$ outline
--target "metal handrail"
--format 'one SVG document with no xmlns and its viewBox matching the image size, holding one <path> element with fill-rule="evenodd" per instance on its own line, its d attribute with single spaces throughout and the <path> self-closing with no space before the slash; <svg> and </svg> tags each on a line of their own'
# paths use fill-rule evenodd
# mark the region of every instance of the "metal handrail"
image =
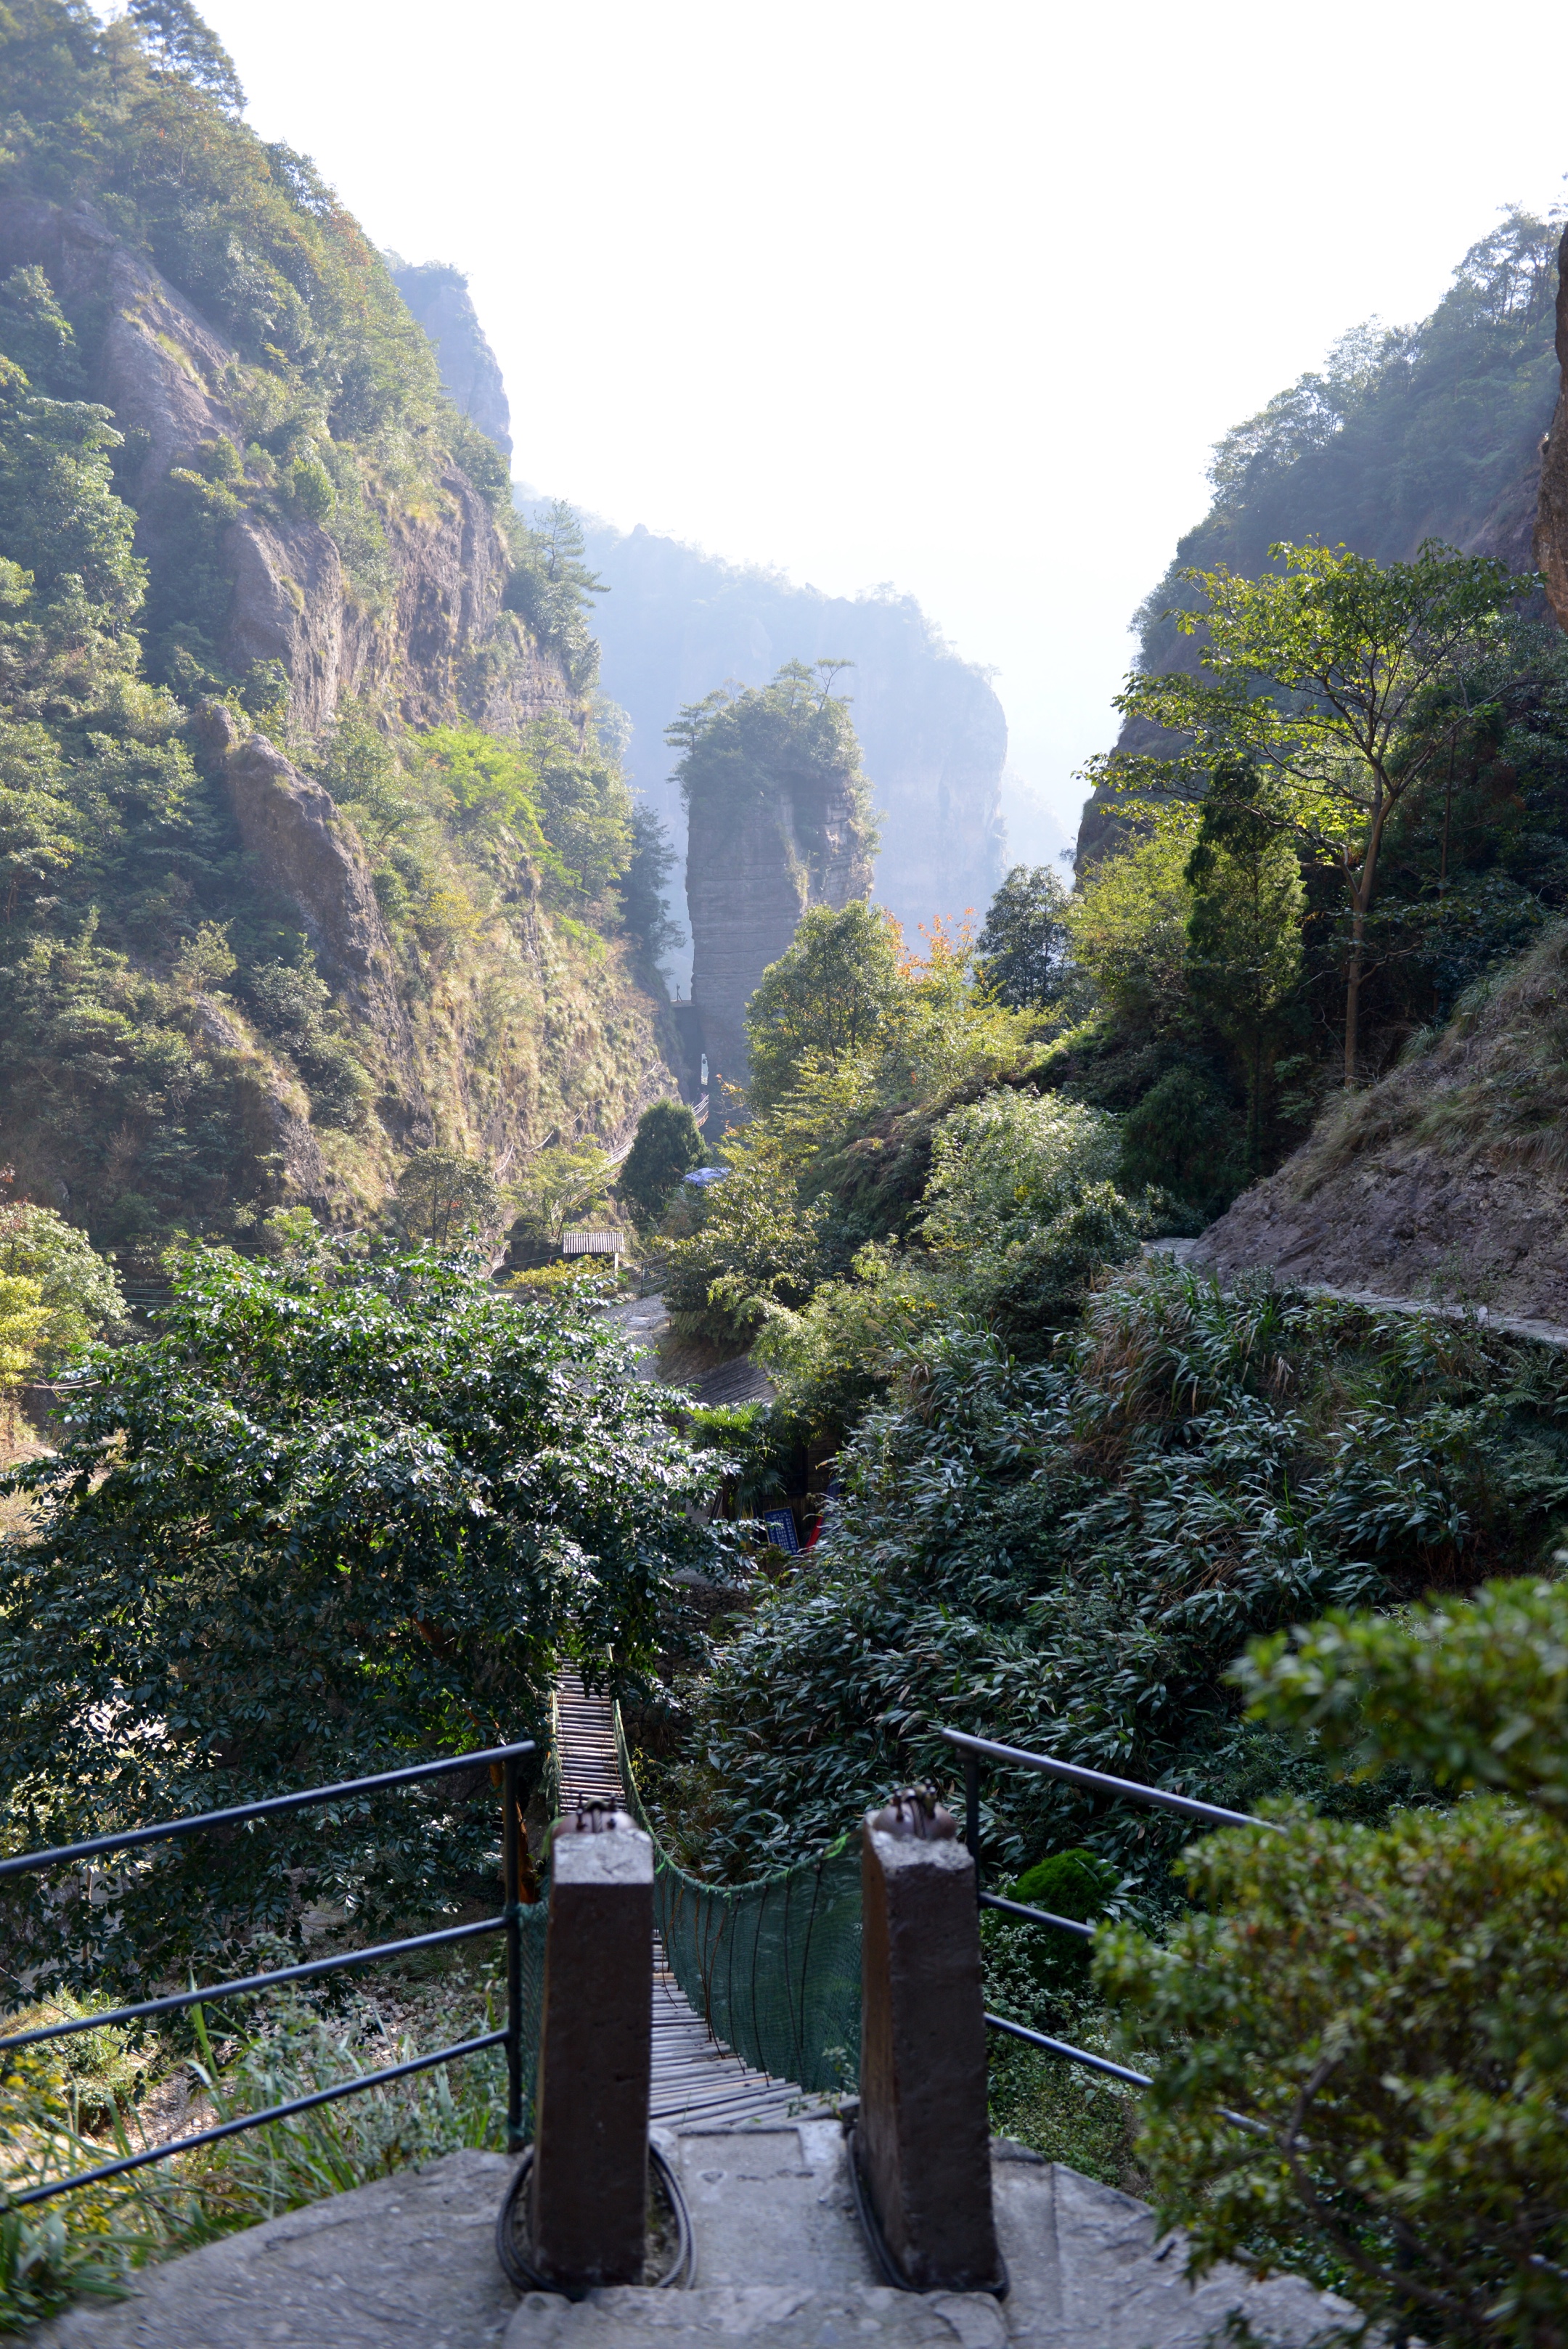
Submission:
<svg viewBox="0 0 1568 2349">
<path fill-rule="evenodd" d="M 978 1786 L 978 1762 L 981 1755 L 1012 1764 L 1024 1766 L 1073 1784 L 1101 1790 L 1181 1815 L 1223 1825 L 1247 1825 L 1282 1833 L 1277 1823 L 1219 1806 L 1137 1782 L 1128 1781 L 1049 1756 L 1012 1747 L 944 1727 L 938 1733 L 947 1742 L 963 1750 L 966 1755 L 966 1788 L 971 1778 Z"/>
<path fill-rule="evenodd" d="M 263 1816 L 279 1814 L 361 1793 L 485 1764 L 504 1764 L 536 1750 L 534 1740 L 492 1748 L 448 1760 L 408 1767 L 329 1786 L 260 1800 L 248 1805 L 183 1816 L 177 1819 L 131 1830 L 119 1831 L 74 1844 L 0 1860 L 0 1878 L 86 1857 L 106 1850 L 129 1847 Z"/>
<path fill-rule="evenodd" d="M 968 1733 L 943 1727 L 939 1735 L 963 1754 L 965 1775 L 965 1843 L 974 1863 L 977 1906 L 1004 1911 L 1083 1939 L 1093 1939 L 1094 1926 L 1037 1909 L 982 1889 L 980 1848 L 980 1771 L 981 1757 L 1038 1771 L 1045 1775 L 1222 1826 L 1247 1826 L 1284 1833 L 1279 1823 L 1238 1812 Z M 986 2025 L 1089 2069 L 1144 2089 L 1153 2085 L 1150 2077 L 1105 2057 L 1032 2030 L 1009 2019 L 986 2013 Z M 1221 2117 L 1244 2129 L 1256 2132 L 1260 2123 L 1220 2106 Z"/>
<path fill-rule="evenodd" d="M 0 1863 L 0 1875 L 11 1876 L 255 1817 L 271 1816 L 478 1766 L 499 1765 L 502 1771 L 504 1906 L 501 1916 L 182 1992 L 0 2038 L 0 2050 L 20 2047 L 300 1980 L 369 1964 L 397 1955 L 503 1930 L 506 1936 L 507 2023 L 499 2030 L 219 2125 L 213 2127 L 7 2197 L 10 2207 L 30 2205 L 225 2137 L 497 2045 L 505 2046 L 508 2072 L 507 2133 L 509 2151 L 522 2149 L 522 2014 L 519 1764 L 536 1750 L 535 1741 L 526 1740 L 327 1786 L 180 1818 L 14 1857 Z"/>
</svg>

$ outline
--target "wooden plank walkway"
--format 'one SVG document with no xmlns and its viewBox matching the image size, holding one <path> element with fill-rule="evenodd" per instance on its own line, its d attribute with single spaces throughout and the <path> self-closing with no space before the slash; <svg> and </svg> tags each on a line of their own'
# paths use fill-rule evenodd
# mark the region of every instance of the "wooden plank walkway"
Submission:
<svg viewBox="0 0 1568 2349">
<path fill-rule="evenodd" d="M 654 1943 L 651 2119 L 658 2124 L 719 2127 L 785 2118 L 816 2107 L 817 2101 L 798 2086 L 753 2069 L 715 2040 L 674 1979 L 657 1933 Z M 562 1809 L 590 1800 L 628 1804 L 616 1751 L 611 1700 L 585 1693 L 577 1674 L 563 1674 L 555 1690 Z"/>
</svg>

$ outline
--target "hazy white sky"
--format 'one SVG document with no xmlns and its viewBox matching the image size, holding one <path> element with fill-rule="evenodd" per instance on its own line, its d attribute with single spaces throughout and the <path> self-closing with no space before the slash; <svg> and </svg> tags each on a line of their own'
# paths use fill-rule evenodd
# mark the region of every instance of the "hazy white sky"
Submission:
<svg viewBox="0 0 1568 2349">
<path fill-rule="evenodd" d="M 924 0 L 206 0 L 205 13 L 235 57 L 259 130 L 310 152 L 381 244 L 462 267 L 511 390 L 518 474 L 629 527 L 638 522 L 841 594 L 888 581 L 914 593 L 965 657 L 993 667 L 1012 732 L 1012 767 L 1070 825 L 1080 796 L 1072 771 L 1109 739 L 1130 614 L 1205 505 L 1208 446 L 1364 316 L 1419 316 L 1506 199 L 1548 207 L 1568 172 L 1568 18 L 1559 0 L 1494 0 L 1484 11 L 1428 0 L 1054 6 L 992 0 L 939 8 Z"/>
</svg>

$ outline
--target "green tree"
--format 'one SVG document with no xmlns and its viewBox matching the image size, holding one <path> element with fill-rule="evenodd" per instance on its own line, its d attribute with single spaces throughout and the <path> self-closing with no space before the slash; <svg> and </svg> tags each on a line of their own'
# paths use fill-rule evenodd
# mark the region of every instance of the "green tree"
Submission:
<svg viewBox="0 0 1568 2349">
<path fill-rule="evenodd" d="M 886 911 L 855 901 L 839 910 L 822 905 L 806 909 L 786 954 L 767 968 L 747 1008 L 746 1023 L 751 1071 L 747 1095 L 753 1109 L 769 1109 L 791 1091 L 806 1054 L 833 1061 L 869 1045 L 900 991 L 897 926 Z"/>
<path fill-rule="evenodd" d="M 449 1150 L 431 1148 L 414 1154 L 398 1177 L 394 1213 L 399 1228 L 412 1240 L 425 1241 L 437 1250 L 454 1247 L 472 1232 L 492 1230 L 501 1219 L 501 1196 L 489 1168 L 483 1163 Z"/>
<path fill-rule="evenodd" d="M 36 391 L 57 400 L 79 401 L 88 388 L 74 328 L 62 311 L 43 268 L 34 265 L 14 269 L 0 286 L 0 350 L 22 368 Z"/>
<path fill-rule="evenodd" d="M 1568 2145 L 1560 2122 L 1568 2080 L 1561 1990 L 1568 1952 L 1568 1841 L 1558 1827 L 1503 1799 L 1484 1796 L 1450 1813 L 1407 1809 L 1378 1828 L 1294 1815 L 1280 1835 L 1232 1829 L 1188 1851 L 1179 1868 L 1200 1910 L 1180 1918 L 1163 1944 L 1125 1928 L 1100 1928 L 1095 1966 L 1099 1984 L 1126 2007 L 1137 2044 L 1164 2051 L 1136 2147 L 1166 2220 L 1187 2228 L 1196 2269 L 1243 2251 L 1336 2272 L 1372 2323 L 1465 2349 L 1486 2344 L 1551 2349 L 1568 2313 Z M 1253 2127 L 1239 2130 L 1222 2108 L 1241 2111 Z"/>
<path fill-rule="evenodd" d="M 1124 1024 L 1158 1030 L 1184 1027 L 1189 1018 L 1186 968 L 1192 890 L 1186 873 L 1198 820 L 1195 810 L 1164 810 L 1148 833 L 1096 862 L 1064 912 L 1075 959 L 1089 975 L 1099 999 Z"/>
<path fill-rule="evenodd" d="M 819 1213 L 800 1206 L 794 1182 L 783 1167 L 763 1156 L 732 1171 L 710 1189 L 698 1231 L 670 1245 L 666 1298 L 677 1329 L 684 1334 L 733 1346 L 746 1343 L 779 1309 L 796 1309 L 807 1300 L 818 1270 Z"/>
<path fill-rule="evenodd" d="M 629 1689 L 652 1671 L 672 1571 L 719 1558 L 695 1506 L 715 1488 L 722 1460 L 698 1461 L 668 1428 L 658 1391 L 628 1377 L 625 1350 L 597 1313 L 561 1295 L 524 1304 L 493 1287 L 485 1265 L 401 1251 L 370 1260 L 331 1247 L 275 1266 L 199 1249 L 185 1261 L 159 1337 L 99 1356 L 55 1456 L 10 1473 L 8 1489 L 32 1501 L 34 1524 L 0 1546 L 0 1764 L 5 1849 L 60 1840 L 543 1731 L 552 1676 L 567 1657 Z M 194 1838 L 118 1874 L 113 1902 L 65 1901 L 21 1878 L 6 1887 L 1 1920 L 14 1965 L 27 1952 L 78 1982 L 163 1979 L 196 1952 L 293 1926 L 309 1899 L 343 1901 L 357 1921 L 459 1910 L 498 1864 L 494 1798 L 441 1781 L 336 1817 L 306 1812 L 223 1849 Z"/>
<path fill-rule="evenodd" d="M 1193 892 L 1187 930 L 1186 984 L 1198 1008 L 1237 1050 L 1246 1073 L 1248 1099 L 1248 1162 L 1253 1174 L 1260 1167 L 1265 1052 L 1273 1028 L 1301 974 L 1303 893 L 1298 850 L 1287 822 L 1268 808 L 1270 794 L 1249 767 L 1227 762 L 1218 767 L 1205 798 L 1197 838 L 1185 872 Z"/>
<path fill-rule="evenodd" d="M 9 1424 L 16 1392 L 35 1367 L 49 1313 L 43 1303 L 41 1283 L 24 1274 L 0 1271 L 0 1406 L 4 1406 Z"/>
<path fill-rule="evenodd" d="M 604 1198 L 614 1174 L 607 1154 L 592 1139 L 571 1143 L 552 1143 L 535 1152 L 510 1190 L 525 1228 L 531 1226 L 553 1246 L 558 1245 L 567 1223 L 578 1215 L 595 1210 Z"/>
<path fill-rule="evenodd" d="M 1171 758 L 1112 753 L 1097 771 L 1118 787 L 1195 797 L 1220 768 L 1258 777 L 1255 806 L 1262 822 L 1286 820 L 1309 859 L 1340 876 L 1348 916 L 1344 1069 L 1346 1085 L 1356 1083 L 1359 1007 L 1381 852 L 1391 816 L 1428 787 L 1467 720 L 1463 697 L 1450 691 L 1521 585 L 1498 560 L 1460 555 L 1428 542 L 1414 562 L 1384 565 L 1341 549 L 1277 543 L 1269 554 L 1282 568 L 1251 580 L 1222 569 L 1185 574 L 1206 601 L 1175 616 L 1180 633 L 1200 636 L 1203 676 L 1134 674 L 1116 703 L 1122 714 L 1187 739 Z"/>
<path fill-rule="evenodd" d="M 133 513 L 114 492 L 109 454 L 122 442 L 106 408 L 49 399 L 34 392 L 20 367 L 0 356 L 0 542 L 8 559 L 31 572 L 40 598 L 54 599 L 67 578 L 76 577 L 92 602 L 130 618 L 143 602 L 145 568 L 132 552 Z"/>
<path fill-rule="evenodd" d="M 1282 1835 L 1227 1832 L 1188 1852 L 1183 1869 L 1208 1914 L 1181 1920 L 1164 1948 L 1126 1930 L 1102 1935 L 1096 1970 L 1167 2049 L 1140 2145 L 1168 2216 L 1191 2227 L 1200 2265 L 1259 2240 L 1334 2261 L 1370 2319 L 1452 2344 L 1555 2344 L 1568 2312 L 1568 2160 L 1560 2122 L 1568 2068 L 1561 2002 L 1568 1902 L 1568 1592 L 1558 1583 L 1490 1582 L 1471 1602 L 1434 1601 L 1395 1617 L 1335 1610 L 1319 1622 L 1252 1642 L 1236 1672 L 1255 1719 L 1285 1726 L 1362 1776 L 1397 1765 L 1470 1797 L 1453 1807 L 1406 1810 L 1377 1829 L 1288 1816 Z M 1227 2103 L 1262 2125 L 1245 2136 L 1221 2118 Z"/>
<path fill-rule="evenodd" d="M 573 685 L 579 693 L 590 691 L 597 672 L 598 650 L 587 625 L 597 597 L 609 591 L 585 561 L 586 543 L 580 520 L 567 502 L 557 499 L 544 506 L 523 530 L 520 559 L 508 585 L 506 602 L 526 616 L 545 639 L 566 661 Z"/>
<path fill-rule="evenodd" d="M 992 900 L 975 947 L 980 975 L 1001 1002 L 1018 1009 L 1057 1003 L 1070 988 L 1068 892 L 1051 867 L 1015 865 L 1006 874 Z"/>
<path fill-rule="evenodd" d="M 40 1367 L 49 1375 L 65 1366 L 102 1333 L 125 1323 L 125 1302 L 113 1267 L 89 1245 L 87 1236 L 48 1208 L 24 1201 L 0 1206 L 0 1272 L 36 1284 L 36 1301 L 44 1315 L 35 1344 Z"/>
<path fill-rule="evenodd" d="M 670 885 L 677 860 L 668 827 L 656 810 L 639 799 L 633 801 L 630 818 L 631 854 L 620 884 L 627 929 L 639 943 L 650 973 L 656 973 L 663 957 L 684 945 L 687 934 L 670 911 Z M 657 984 L 661 988 L 667 984 L 660 977 Z"/>
<path fill-rule="evenodd" d="M 141 33 L 151 52 L 169 70 L 181 74 L 195 87 L 237 115 L 244 109 L 244 94 L 232 59 L 189 0 L 130 0 L 128 16 Z"/>
<path fill-rule="evenodd" d="M 1444 1790 L 1502 1792 L 1541 1806 L 1568 1825 L 1568 1588 L 1559 1581 L 1490 1581 L 1463 1604 L 1435 1600 L 1392 1617 L 1334 1610 L 1310 1627 L 1252 1644 L 1236 1673 L 1257 1718 L 1288 1726 L 1357 1775 L 1372 1775 L 1396 1764 L 1414 1768 Z"/>
<path fill-rule="evenodd" d="M 640 1115 L 633 1145 L 618 1176 L 617 1186 L 644 1224 L 655 1223 L 683 1175 L 702 1163 L 702 1138 L 692 1112 L 685 1104 L 667 1100 L 653 1103 Z"/>
</svg>

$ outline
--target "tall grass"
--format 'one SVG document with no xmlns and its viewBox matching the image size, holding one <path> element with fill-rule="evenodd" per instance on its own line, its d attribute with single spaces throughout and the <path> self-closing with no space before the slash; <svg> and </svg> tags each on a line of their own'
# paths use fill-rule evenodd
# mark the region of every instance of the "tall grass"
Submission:
<svg viewBox="0 0 1568 2349">
<path fill-rule="evenodd" d="M 122 2297 L 140 2267 L 462 2147 L 499 2150 L 504 2143 L 505 2070 L 501 2050 L 489 2050 L 457 2065 L 406 2078 L 29 2209 L 0 2208 L 0 2338 L 10 2337 L 79 2299 Z M 196 2051 L 187 2064 L 203 2096 L 182 2135 L 415 2056 L 421 2051 L 410 2031 L 389 2029 L 375 2001 L 358 1993 L 329 2014 L 301 1995 L 276 2000 L 251 2038 L 215 2044 L 202 2008 L 191 2010 Z M 0 2077 L 0 2183 L 6 2197 L 142 2148 L 134 2108 L 125 2098 L 126 2034 L 103 2033 L 13 2054 Z M 89 2086 L 80 2063 L 74 2078 L 57 2050 L 103 2039 Z M 493 2026 L 471 2012 L 452 2026 L 450 2009 L 433 2018 L 438 2031 L 454 2040 Z M 101 2134 L 86 2135 L 79 2117 L 89 2111 L 104 2116 Z"/>
</svg>

